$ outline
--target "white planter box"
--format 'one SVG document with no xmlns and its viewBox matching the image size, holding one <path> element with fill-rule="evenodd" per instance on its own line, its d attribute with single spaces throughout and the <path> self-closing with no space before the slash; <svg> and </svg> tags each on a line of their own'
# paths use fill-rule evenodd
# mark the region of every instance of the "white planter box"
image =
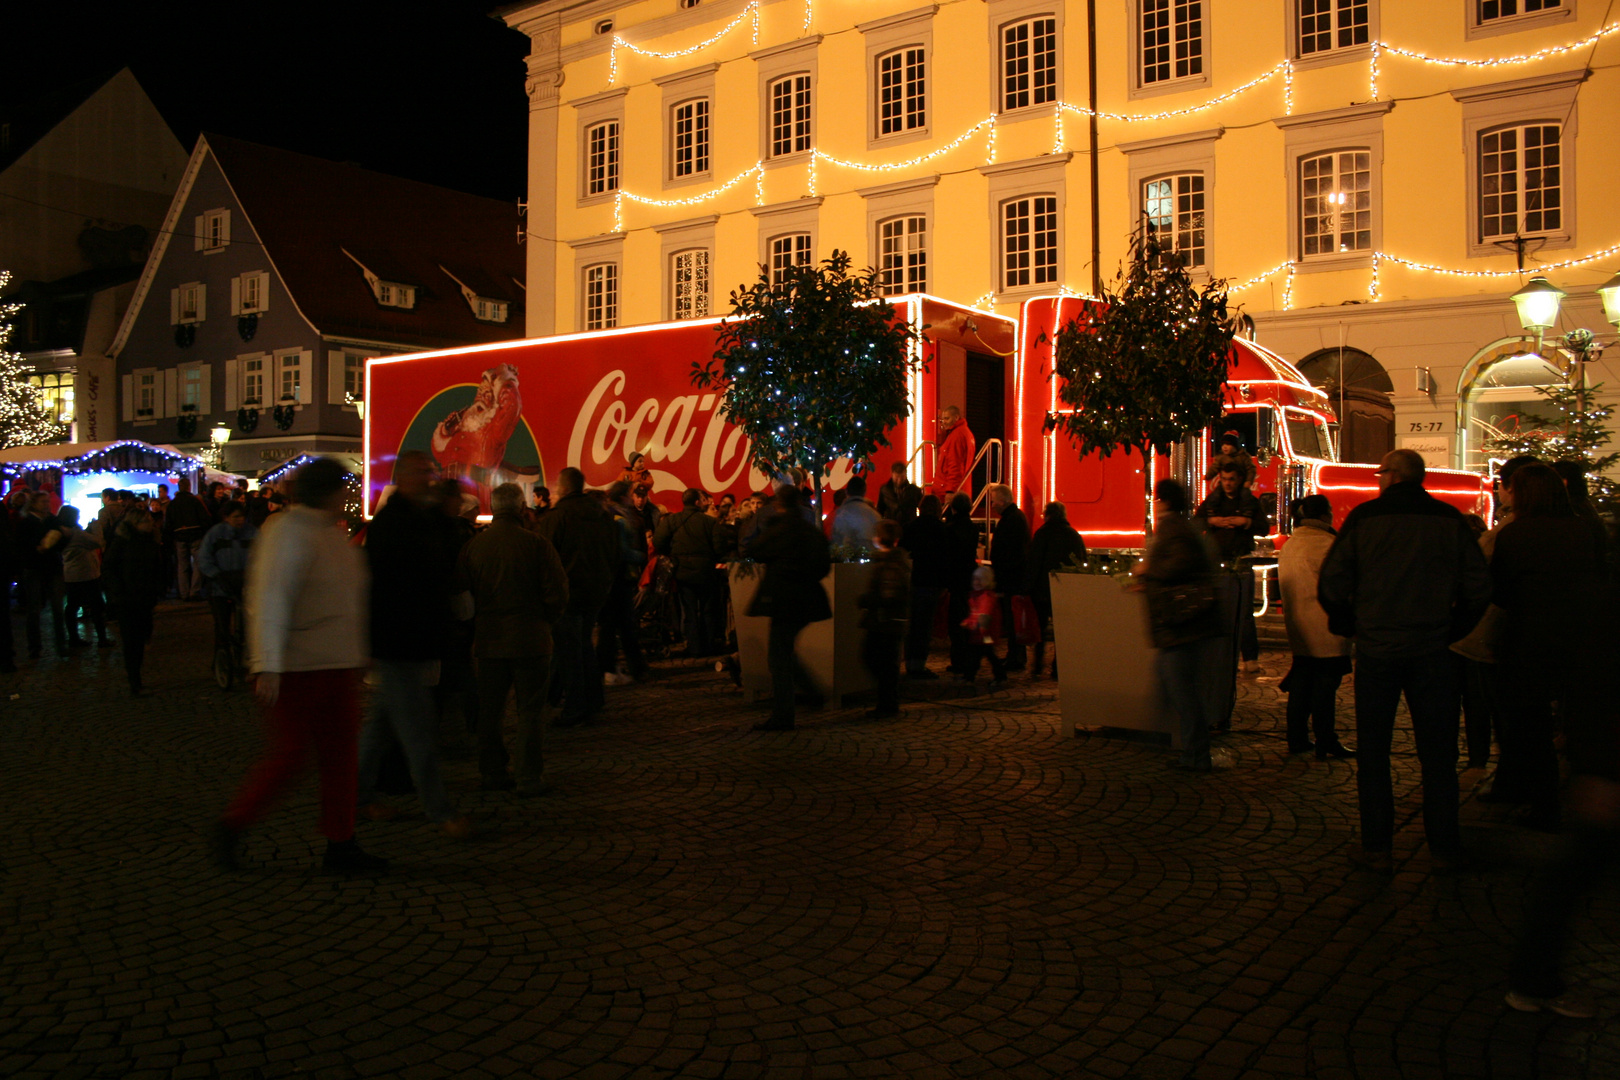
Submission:
<svg viewBox="0 0 1620 1080">
<path fill-rule="evenodd" d="M 866 588 L 871 564 L 839 563 L 822 583 L 833 611 L 833 618 L 808 625 L 797 640 L 797 655 L 821 690 L 837 708 L 846 696 L 875 689 L 859 653 L 865 632 L 859 626 L 861 613 L 855 603 Z M 730 573 L 731 595 L 738 645 L 738 660 L 744 693 L 752 700 L 771 696 L 771 681 L 767 662 L 769 619 L 746 615 L 764 568 L 733 566 Z"/>
<path fill-rule="evenodd" d="M 1154 666 L 1157 652 L 1151 644 L 1145 599 L 1142 593 L 1130 592 L 1107 575 L 1051 574 L 1055 647 L 1057 655 L 1063 735 L 1072 738 L 1077 728 L 1113 728 L 1166 734 L 1179 749 L 1179 728 L 1161 704 Z"/>
</svg>

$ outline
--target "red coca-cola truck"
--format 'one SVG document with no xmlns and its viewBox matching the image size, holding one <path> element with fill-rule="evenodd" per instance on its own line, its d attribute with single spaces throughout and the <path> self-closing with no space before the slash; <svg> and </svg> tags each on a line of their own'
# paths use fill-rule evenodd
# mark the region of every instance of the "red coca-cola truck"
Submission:
<svg viewBox="0 0 1620 1080">
<path fill-rule="evenodd" d="M 424 450 L 476 492 L 487 514 L 490 491 L 501 482 L 546 483 L 565 465 L 581 469 L 589 486 L 606 485 L 619 477 L 633 451 L 645 455 L 657 500 L 671 506 L 686 487 L 741 495 L 767 486 L 767 478 L 751 465 L 741 431 L 723 420 L 720 395 L 691 385 L 692 364 L 713 354 L 718 320 L 707 319 L 589 332 L 376 359 L 367 363 L 365 421 L 366 509 L 373 513 L 402 451 Z M 1079 312 L 1079 297 L 1030 299 L 1017 321 L 922 294 L 894 299 L 901 314 L 924 329 L 919 354 L 926 366 L 910 379 L 911 415 L 887 434 L 891 444 L 871 456 L 875 477 L 885 478 L 893 461 L 904 461 L 911 479 L 927 488 L 933 483 L 938 410 L 956 404 L 976 437 L 979 457 L 965 486 L 975 495 L 989 482 L 1008 482 L 1028 510 L 1059 500 L 1093 548 L 1130 548 L 1142 543 L 1145 500 L 1140 454 L 1080 457 L 1071 441 L 1047 422 L 1058 410 L 1055 385 L 1048 376 L 1054 328 Z M 1378 490 L 1370 466 L 1335 462 L 1329 401 L 1288 362 L 1250 341 L 1234 343 L 1222 430 L 1237 428 L 1261 459 L 1256 494 L 1273 503 L 1314 490 L 1332 498 L 1338 518 Z M 1437 470 L 1429 489 L 1468 512 L 1488 511 L 1489 485 L 1476 474 Z M 1188 462 L 1159 458 L 1151 467 L 1162 476 L 1175 465 L 1200 479 L 1210 451 L 1208 432 Z M 836 489 L 851 476 L 852 462 L 838 461 L 827 482 Z"/>
</svg>

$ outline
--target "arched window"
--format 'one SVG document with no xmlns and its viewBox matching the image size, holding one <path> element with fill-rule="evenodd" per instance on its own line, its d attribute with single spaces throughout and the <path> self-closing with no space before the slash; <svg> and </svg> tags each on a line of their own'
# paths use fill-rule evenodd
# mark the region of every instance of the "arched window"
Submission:
<svg viewBox="0 0 1620 1080">
<path fill-rule="evenodd" d="M 1494 438 L 1539 429 L 1552 411 L 1546 399 L 1537 392 L 1539 388 L 1566 385 L 1567 379 L 1562 358 L 1550 343 L 1545 346 L 1547 357 L 1532 352 L 1527 342 L 1518 338 L 1502 341 L 1482 351 L 1465 367 L 1459 387 L 1459 426 L 1463 438 L 1462 463 L 1466 467 L 1485 469 L 1493 455 L 1487 445 Z"/>
<path fill-rule="evenodd" d="M 1298 366 L 1309 381 L 1327 394 L 1338 420 L 1339 459 L 1346 462 L 1378 463 L 1388 451 L 1395 448 L 1395 419 L 1390 396 L 1394 389 L 1392 380 L 1378 359 L 1360 350 L 1346 347 L 1322 349 L 1306 357 Z"/>
</svg>

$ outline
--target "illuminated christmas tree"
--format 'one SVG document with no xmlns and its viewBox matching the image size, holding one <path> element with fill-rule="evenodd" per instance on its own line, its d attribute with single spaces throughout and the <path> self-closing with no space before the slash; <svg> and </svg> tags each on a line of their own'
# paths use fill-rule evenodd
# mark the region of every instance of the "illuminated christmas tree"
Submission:
<svg viewBox="0 0 1620 1080">
<path fill-rule="evenodd" d="M 13 318 L 24 308 L 20 303 L 0 303 L 0 449 L 60 442 L 68 437 L 68 427 L 49 414 L 41 402 L 37 389 L 27 383 L 22 357 L 9 349 Z M 0 271 L 0 294 L 10 282 L 10 273 Z"/>
<path fill-rule="evenodd" d="M 1534 388 L 1549 406 L 1548 416 L 1527 411 L 1511 418 L 1511 426 L 1495 429 L 1493 437 L 1484 442 L 1483 448 L 1492 459 L 1507 459 L 1523 455 L 1533 456 L 1545 462 L 1574 461 L 1584 464 L 1590 495 L 1599 502 L 1613 502 L 1620 493 L 1620 486 L 1604 474 L 1620 460 L 1620 453 L 1606 451 L 1613 437 L 1607 424 L 1613 413 L 1612 407 L 1596 404 L 1603 384 L 1588 385 L 1581 394 L 1574 387 L 1556 384 Z M 1583 396 L 1586 402 L 1584 412 L 1579 406 Z"/>
</svg>

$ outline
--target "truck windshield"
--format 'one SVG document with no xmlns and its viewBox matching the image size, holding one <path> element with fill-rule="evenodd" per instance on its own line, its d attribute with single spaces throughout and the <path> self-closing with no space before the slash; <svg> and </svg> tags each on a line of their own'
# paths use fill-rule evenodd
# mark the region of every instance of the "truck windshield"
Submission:
<svg viewBox="0 0 1620 1080">
<path fill-rule="evenodd" d="M 1297 456 L 1332 460 L 1331 443 L 1325 424 L 1313 415 L 1300 413 L 1290 410 L 1284 413 L 1293 452 Z"/>
</svg>

